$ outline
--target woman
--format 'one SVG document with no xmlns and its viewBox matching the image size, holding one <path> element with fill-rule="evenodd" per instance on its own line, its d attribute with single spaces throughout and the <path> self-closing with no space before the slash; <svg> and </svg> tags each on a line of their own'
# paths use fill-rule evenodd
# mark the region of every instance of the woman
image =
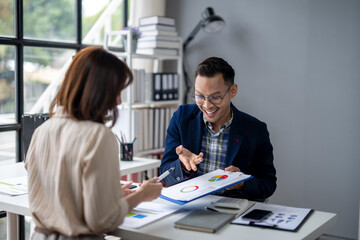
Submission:
<svg viewBox="0 0 360 240">
<path fill-rule="evenodd" d="M 104 125 L 104 117 L 112 110 L 114 124 L 117 118 L 117 105 L 121 103 L 121 91 L 134 81 L 130 69 L 118 58 L 99 47 L 89 47 L 80 51 L 74 58 L 66 74 L 63 82 L 57 94 L 50 107 L 50 119 L 34 131 L 27 155 L 25 166 L 28 172 L 29 198 L 31 212 L 36 225 L 33 239 L 43 239 L 49 237 L 64 237 L 89 238 L 93 239 L 102 238 L 102 234 L 114 230 L 122 223 L 124 218 L 129 211 L 143 201 L 151 201 L 160 195 L 162 186 L 155 178 L 143 183 L 138 191 L 131 192 L 123 190 L 129 186 L 121 187 L 120 182 L 118 145 L 115 137 L 111 130 Z"/>
</svg>

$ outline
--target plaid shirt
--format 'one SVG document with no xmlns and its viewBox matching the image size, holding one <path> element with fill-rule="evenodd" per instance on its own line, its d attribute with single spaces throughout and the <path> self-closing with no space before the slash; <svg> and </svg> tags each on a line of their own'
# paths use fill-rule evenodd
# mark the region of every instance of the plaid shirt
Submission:
<svg viewBox="0 0 360 240">
<path fill-rule="evenodd" d="M 208 122 L 203 115 L 203 118 L 205 125 L 203 129 L 202 145 L 201 150 L 204 153 L 203 160 L 198 167 L 198 174 L 201 175 L 213 171 L 217 169 L 225 169 L 225 161 L 227 149 L 229 134 L 230 127 L 233 119 L 233 115 L 228 122 L 224 124 L 220 127 L 219 132 L 215 132 L 212 128 L 212 124 Z"/>
</svg>

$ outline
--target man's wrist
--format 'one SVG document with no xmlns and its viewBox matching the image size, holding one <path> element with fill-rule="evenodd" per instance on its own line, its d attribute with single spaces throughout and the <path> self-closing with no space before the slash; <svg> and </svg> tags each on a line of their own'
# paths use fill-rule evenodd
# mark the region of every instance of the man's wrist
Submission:
<svg viewBox="0 0 360 240">
<path fill-rule="evenodd" d="M 183 163 L 179 160 L 181 164 L 182 171 L 184 176 L 189 177 L 193 174 L 195 174 L 193 173 L 196 172 L 191 169 L 190 171 L 186 169 Z"/>
</svg>

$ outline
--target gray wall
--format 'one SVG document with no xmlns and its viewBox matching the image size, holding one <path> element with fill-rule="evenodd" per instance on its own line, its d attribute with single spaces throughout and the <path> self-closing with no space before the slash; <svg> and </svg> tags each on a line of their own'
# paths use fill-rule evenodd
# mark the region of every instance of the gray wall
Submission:
<svg viewBox="0 0 360 240">
<path fill-rule="evenodd" d="M 206 57 L 215 56 L 223 57 L 236 69 L 236 82 L 239 86 L 239 93 L 233 102 L 239 109 L 257 117 L 268 124 L 272 142 L 274 146 L 275 163 L 278 173 L 278 187 L 270 202 L 338 213 L 338 220 L 336 226 L 329 230 L 327 234 L 353 238 L 358 237 L 360 174 L 360 105 L 360 1 L 353 0 L 224 0 L 220 1 L 208 0 L 167 0 L 167 16 L 175 18 L 179 34 L 185 39 L 200 19 L 201 13 L 207 6 L 212 6 L 217 14 L 223 17 L 227 23 L 225 28 L 219 33 L 211 34 L 201 31 L 188 47 L 186 56 L 191 76 L 198 63 Z"/>
</svg>

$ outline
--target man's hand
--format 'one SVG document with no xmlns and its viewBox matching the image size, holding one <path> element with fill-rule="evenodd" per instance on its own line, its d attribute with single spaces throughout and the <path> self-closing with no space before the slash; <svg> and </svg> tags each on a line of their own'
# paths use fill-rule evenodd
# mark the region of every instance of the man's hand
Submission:
<svg viewBox="0 0 360 240">
<path fill-rule="evenodd" d="M 227 190 L 242 189 L 244 186 L 244 182 L 242 182 L 240 183 L 227 188 L 225 189 Z M 241 172 L 239 168 L 232 165 L 230 166 L 226 168 L 225 167 L 225 171 L 234 172 Z"/>
<path fill-rule="evenodd" d="M 185 148 L 181 145 L 180 145 L 176 148 L 176 152 L 181 162 L 188 171 L 193 170 L 193 171 L 197 171 L 197 169 L 196 165 L 203 161 L 203 154 L 201 151 L 198 156 Z"/>
</svg>

